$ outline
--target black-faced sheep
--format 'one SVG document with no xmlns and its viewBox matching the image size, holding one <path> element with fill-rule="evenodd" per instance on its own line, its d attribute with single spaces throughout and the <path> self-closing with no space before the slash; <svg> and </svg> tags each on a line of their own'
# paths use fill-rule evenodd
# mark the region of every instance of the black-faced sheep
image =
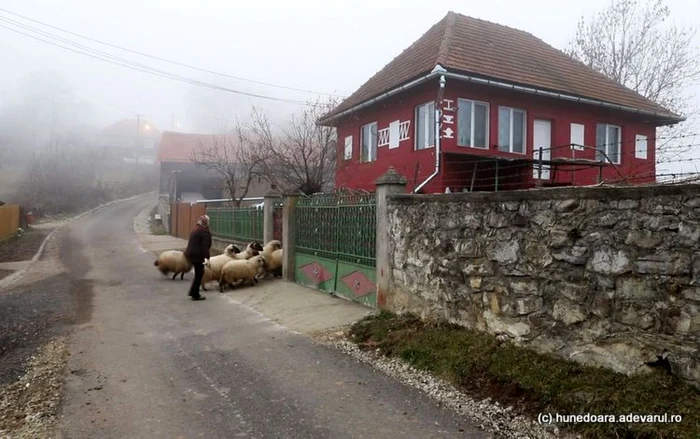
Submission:
<svg viewBox="0 0 700 439">
<path fill-rule="evenodd" d="M 172 278 L 174 280 L 179 273 L 182 281 L 184 278 L 184 274 L 188 272 L 192 269 L 192 265 L 185 257 L 182 251 L 175 250 L 163 251 L 154 263 L 154 264 L 163 275 L 167 276 L 171 272 L 175 273 Z"/>
<path fill-rule="evenodd" d="M 246 260 L 258 255 L 264 250 L 260 243 L 254 241 L 249 243 L 243 251 L 235 255 L 235 258 L 239 260 Z"/>
<path fill-rule="evenodd" d="M 224 265 L 221 271 L 221 276 L 219 282 L 220 292 L 224 292 L 224 285 L 228 285 L 232 286 L 244 283 L 247 279 L 253 285 L 258 282 L 256 276 L 265 273 L 266 261 L 262 255 L 258 255 L 246 260 L 231 260 Z"/>
<path fill-rule="evenodd" d="M 204 275 L 201 284 L 201 288 L 205 291 L 207 291 L 206 284 L 213 281 L 219 281 L 221 270 L 226 262 L 235 259 L 235 255 L 241 251 L 234 245 L 230 244 L 225 249 L 223 254 L 215 256 L 205 262 L 205 266 Z"/>
</svg>

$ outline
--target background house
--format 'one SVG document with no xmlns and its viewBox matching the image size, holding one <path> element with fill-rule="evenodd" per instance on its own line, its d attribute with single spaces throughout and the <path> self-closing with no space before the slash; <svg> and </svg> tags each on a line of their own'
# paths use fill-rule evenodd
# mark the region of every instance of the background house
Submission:
<svg viewBox="0 0 700 439">
<path fill-rule="evenodd" d="M 375 180 L 392 166 L 409 181 L 408 189 L 422 188 L 424 192 L 515 189 L 543 185 L 554 186 L 594 184 L 602 178 L 636 183 L 655 181 L 655 127 L 678 123 L 684 119 L 596 72 L 527 32 L 450 12 L 331 112 L 320 118 L 319 123 L 337 128 L 339 146 L 335 186 L 373 190 Z M 436 101 L 441 116 L 436 126 Z"/>
<path fill-rule="evenodd" d="M 229 198 L 230 194 L 225 185 L 221 174 L 203 164 L 194 162 L 195 153 L 208 145 L 214 145 L 215 139 L 221 136 L 184 133 L 165 131 L 159 144 L 157 158 L 159 170 L 159 197 L 158 212 L 161 216 L 163 223 L 169 231 L 170 212 L 172 203 L 190 203 L 202 199 L 217 200 Z M 270 188 L 261 179 L 256 177 L 251 183 L 247 197 L 262 197 Z M 244 203 L 255 204 L 256 202 Z"/>
<path fill-rule="evenodd" d="M 96 140 L 97 146 L 117 160 L 120 160 L 126 163 L 149 164 L 154 164 L 157 156 L 157 147 L 161 139 L 162 135 L 161 131 L 152 123 L 142 118 L 124 119 L 106 127 L 98 132 L 96 136 Z"/>
</svg>

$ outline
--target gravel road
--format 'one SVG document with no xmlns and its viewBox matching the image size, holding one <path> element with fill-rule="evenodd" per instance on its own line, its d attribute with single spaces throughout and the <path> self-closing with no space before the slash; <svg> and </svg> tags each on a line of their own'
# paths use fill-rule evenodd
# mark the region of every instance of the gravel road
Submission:
<svg viewBox="0 0 700 439">
<path fill-rule="evenodd" d="M 132 218 L 153 202 L 146 197 L 109 206 L 72 223 L 61 240 L 60 257 L 66 272 L 54 281 L 57 286 L 62 278 L 70 287 L 72 321 L 75 325 L 67 347 L 69 354 L 62 412 L 58 425 L 61 438 L 249 437 L 254 438 L 416 438 L 491 437 L 451 409 L 442 407 L 418 390 L 404 384 L 339 351 L 316 344 L 311 339 L 282 328 L 253 311 L 235 304 L 227 294 L 208 292 L 206 301 L 192 302 L 186 297 L 191 273 L 182 282 L 162 276 L 153 266 L 154 256 L 141 249 L 132 228 Z"/>
</svg>

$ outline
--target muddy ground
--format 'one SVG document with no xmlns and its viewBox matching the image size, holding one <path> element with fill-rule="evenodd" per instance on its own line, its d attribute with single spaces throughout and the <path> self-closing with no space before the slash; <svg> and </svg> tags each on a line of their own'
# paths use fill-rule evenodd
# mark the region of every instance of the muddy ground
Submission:
<svg viewBox="0 0 700 439">
<path fill-rule="evenodd" d="M 0 262 L 13 262 L 29 260 L 35 255 L 45 238 L 51 231 L 51 229 L 46 229 L 32 228 L 26 231 L 23 236 L 10 238 L 0 242 Z M 4 277 L 0 272 L 0 278 Z"/>
</svg>

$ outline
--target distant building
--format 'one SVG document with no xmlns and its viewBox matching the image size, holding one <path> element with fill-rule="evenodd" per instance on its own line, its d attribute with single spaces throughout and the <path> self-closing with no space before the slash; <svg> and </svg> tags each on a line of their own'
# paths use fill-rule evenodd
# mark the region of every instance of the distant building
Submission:
<svg viewBox="0 0 700 439">
<path fill-rule="evenodd" d="M 334 109 L 319 120 L 320 125 L 337 127 L 338 143 L 335 187 L 374 190 L 374 181 L 392 166 L 408 180 L 408 189 L 432 193 L 531 188 L 535 186 L 593 185 L 600 179 L 627 179 L 632 183 L 655 182 L 656 127 L 682 122 L 683 118 L 586 66 L 527 32 L 450 12 Z"/>
<path fill-rule="evenodd" d="M 159 200 L 158 209 L 164 225 L 170 232 L 170 207 L 172 203 L 183 202 L 192 202 L 204 199 L 224 199 L 230 197 L 221 175 L 215 171 L 209 169 L 203 164 L 194 162 L 195 152 L 212 143 L 222 135 L 207 135 L 164 131 L 158 149 L 157 161 L 159 168 Z M 262 197 L 269 189 L 268 185 L 256 178 L 251 183 L 247 197 Z"/>
<path fill-rule="evenodd" d="M 100 131 L 96 134 L 97 146 L 101 148 L 115 160 L 120 160 L 126 163 L 149 164 L 155 164 L 157 156 L 157 147 L 161 139 L 162 135 L 161 131 L 151 122 L 144 119 L 125 119 L 108 126 Z"/>
</svg>

